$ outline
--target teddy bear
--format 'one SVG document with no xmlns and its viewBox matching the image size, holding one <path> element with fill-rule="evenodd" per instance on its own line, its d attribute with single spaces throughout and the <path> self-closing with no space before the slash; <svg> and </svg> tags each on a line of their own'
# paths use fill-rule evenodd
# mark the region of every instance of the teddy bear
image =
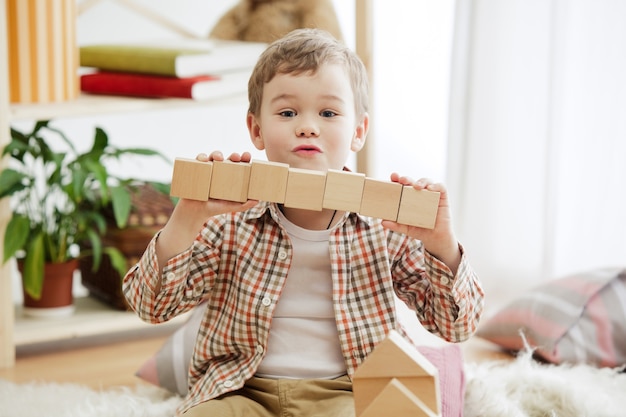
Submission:
<svg viewBox="0 0 626 417">
<path fill-rule="evenodd" d="M 226 40 L 236 40 L 269 43 L 298 28 L 317 28 L 325 30 L 338 39 L 342 39 L 339 23 L 331 0 L 240 0 L 219 19 L 209 34 L 210 38 Z"/>
</svg>

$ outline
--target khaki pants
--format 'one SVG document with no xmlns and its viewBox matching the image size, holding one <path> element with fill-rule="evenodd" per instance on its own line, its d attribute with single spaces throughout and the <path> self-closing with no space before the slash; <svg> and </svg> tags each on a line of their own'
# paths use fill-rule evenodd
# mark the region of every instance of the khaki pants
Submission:
<svg viewBox="0 0 626 417">
<path fill-rule="evenodd" d="M 184 417 L 354 417 L 354 402 L 352 392 L 352 384 L 347 375 L 333 380 L 310 379 L 306 380 L 301 380 L 253 378 L 246 382 L 245 386 L 241 389 L 201 404 L 187 411 Z"/>
</svg>

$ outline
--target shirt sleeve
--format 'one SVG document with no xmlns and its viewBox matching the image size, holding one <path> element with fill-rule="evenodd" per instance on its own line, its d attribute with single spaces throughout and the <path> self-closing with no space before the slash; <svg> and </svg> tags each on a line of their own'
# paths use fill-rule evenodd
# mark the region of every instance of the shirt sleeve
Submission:
<svg viewBox="0 0 626 417">
<path fill-rule="evenodd" d="M 159 272 L 156 245 L 160 232 L 158 232 L 148 245 L 139 262 L 130 269 L 124 278 L 122 285 L 124 295 L 129 305 L 138 315 L 142 320 L 153 323 L 160 323 L 168 320 L 191 309 L 202 301 L 207 288 L 205 280 L 210 275 L 209 268 L 203 269 L 195 267 L 194 252 L 198 251 L 199 242 L 197 241 L 185 251 L 168 260 L 161 273 Z M 204 253 L 210 252 L 206 247 Z M 160 290 L 158 291 L 160 281 Z"/>
<path fill-rule="evenodd" d="M 469 263 L 464 247 L 460 246 L 462 256 L 456 275 L 442 262 L 424 250 L 421 244 L 416 241 L 410 241 L 399 261 L 395 262 L 392 270 L 396 295 L 414 311 L 424 328 L 450 342 L 461 342 L 468 339 L 475 333 L 484 308 L 484 292 L 475 272 Z"/>
</svg>

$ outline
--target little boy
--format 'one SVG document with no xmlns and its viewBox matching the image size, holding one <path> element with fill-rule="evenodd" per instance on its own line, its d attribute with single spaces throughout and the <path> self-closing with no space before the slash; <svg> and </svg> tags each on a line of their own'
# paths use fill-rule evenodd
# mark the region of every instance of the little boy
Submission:
<svg viewBox="0 0 626 417">
<path fill-rule="evenodd" d="M 127 274 L 122 285 L 129 303 L 142 319 L 156 323 L 163 322 L 206 301 L 189 373 L 190 391 L 178 411 L 186 416 L 355 416 L 350 377 L 371 351 L 393 329 L 402 330 L 396 314 L 394 294 L 410 307 L 426 329 L 451 342 L 463 341 L 474 333 L 483 308 L 483 291 L 452 230 L 446 187 L 424 179 L 418 181 L 393 173 L 391 181 L 441 193 L 435 228 L 429 230 L 365 217 L 358 214 L 330 210 L 314 211 L 290 208 L 278 204 L 253 201 L 242 203 L 213 200 L 203 202 L 181 199 L 165 227 L 153 238 L 141 260 Z M 249 107 L 247 125 L 254 147 L 265 152 L 269 161 L 288 163 L 290 167 L 320 170 L 343 169 L 350 153 L 362 149 L 368 129 L 368 89 L 365 67 L 353 52 L 321 30 L 299 29 L 270 45 L 260 57 L 249 82 Z M 220 152 L 197 156 L 202 161 L 225 159 Z M 249 162 L 250 153 L 231 154 L 229 160 Z"/>
</svg>

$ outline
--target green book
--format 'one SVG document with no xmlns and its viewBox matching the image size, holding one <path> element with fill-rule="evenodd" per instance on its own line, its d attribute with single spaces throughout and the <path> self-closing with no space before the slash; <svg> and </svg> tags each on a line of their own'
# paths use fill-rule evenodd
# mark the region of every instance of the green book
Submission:
<svg viewBox="0 0 626 417">
<path fill-rule="evenodd" d="M 214 75 L 253 67 L 261 52 L 265 49 L 266 45 L 260 43 L 236 41 L 207 41 L 204 47 L 175 46 L 164 42 L 163 46 L 144 44 L 104 44 L 88 45 L 80 47 L 80 66 L 89 67 L 110 71 L 126 72 L 173 76 L 182 78 L 203 75 Z"/>
</svg>

